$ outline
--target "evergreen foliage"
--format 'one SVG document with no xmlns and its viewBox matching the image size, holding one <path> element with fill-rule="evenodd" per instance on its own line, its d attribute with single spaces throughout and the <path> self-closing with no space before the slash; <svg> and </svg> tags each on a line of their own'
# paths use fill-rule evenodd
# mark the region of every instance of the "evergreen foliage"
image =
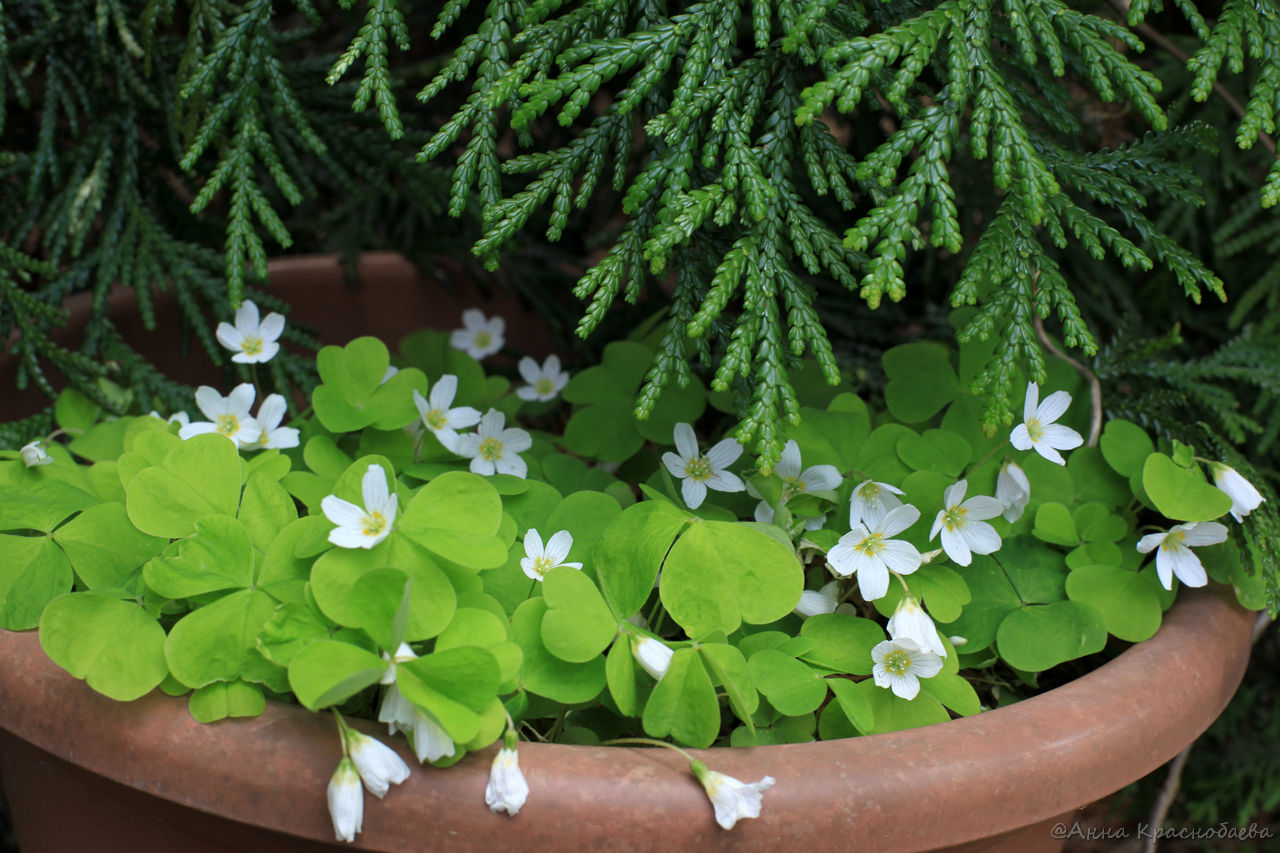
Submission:
<svg viewBox="0 0 1280 853">
<path fill-rule="evenodd" d="M 1184 296 L 1225 298 L 1221 279 L 1144 212 L 1153 202 L 1200 203 L 1198 180 L 1176 157 L 1213 144 L 1211 131 L 1195 126 L 1172 129 L 1158 98 L 1162 82 L 1136 61 L 1144 43 L 1103 7 L 1088 13 L 1061 2 L 954 0 L 938 3 L 778 3 L 700 2 L 663 5 L 625 1 L 606 3 L 491 3 L 482 22 L 420 94 L 428 101 L 457 81 L 474 80 L 470 97 L 421 150 L 427 159 L 460 144 L 450 211 L 461 211 L 475 189 L 486 228 L 475 252 L 488 260 L 546 209 L 547 239 L 558 240 L 573 209 L 586 207 L 596 193 L 619 193 L 627 217 L 608 254 L 581 277 L 574 292 L 588 303 L 578 333 L 588 335 L 619 296 L 634 301 L 648 276 L 673 277 L 675 307 L 639 402 L 642 416 L 665 385 L 684 382 L 690 355 L 714 363 L 713 388 L 738 392 L 741 441 L 752 443 L 766 467 L 780 454 L 782 425 L 797 416 L 787 372 L 808 352 L 833 380 L 839 368 L 818 313 L 813 278 L 833 278 L 872 307 L 907 296 L 907 257 L 926 247 L 968 258 L 950 293 L 928 295 L 980 307 L 959 337 L 995 340 L 994 357 L 974 382 L 987 401 L 986 427 L 1008 425 L 1021 394 L 1018 371 L 1043 378 L 1043 359 L 1032 320 L 1055 316 L 1066 345 L 1092 355 L 1098 343 L 1056 258 L 1072 246 L 1136 271 L 1167 268 Z M 1219 20 L 1193 65 L 1196 96 L 1215 79 L 1222 54 L 1235 70 L 1239 41 L 1263 39 L 1270 20 L 1242 8 Z M 1083 86 L 1096 101 L 1127 103 L 1153 130 L 1128 146 L 1095 151 L 1077 114 Z M 572 133 L 535 136 L 533 150 L 501 162 L 495 153 L 500 123 L 525 136 L 550 114 Z M 1241 137 L 1267 128 L 1265 71 L 1260 77 Z M 958 202 L 982 218 L 979 227 L 962 222 Z M 503 174 L 526 176 L 499 196 Z M 1199 31 L 1207 28 L 1191 4 L 1182 5 Z M 1130 21 L 1139 24 L 1149 9 L 1135 4 Z M 688 264 L 712 266 L 706 274 L 690 274 Z"/>
</svg>

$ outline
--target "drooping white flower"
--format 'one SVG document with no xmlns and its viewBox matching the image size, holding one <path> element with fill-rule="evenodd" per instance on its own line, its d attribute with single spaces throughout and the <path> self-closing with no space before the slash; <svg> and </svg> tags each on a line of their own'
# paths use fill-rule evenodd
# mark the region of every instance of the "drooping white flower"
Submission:
<svg viewBox="0 0 1280 853">
<path fill-rule="evenodd" d="M 967 480 L 961 480 L 947 488 L 944 494 L 944 509 L 937 514 L 929 538 L 934 539 L 941 531 L 941 544 L 948 556 L 958 565 L 967 566 L 972 562 L 971 552 L 981 555 L 993 553 L 1001 547 L 1001 539 L 992 526 L 985 520 L 1001 515 L 1004 510 L 1003 504 L 994 497 L 978 496 L 963 501 L 967 488 Z"/>
<path fill-rule="evenodd" d="M 1226 541 L 1228 533 L 1226 526 L 1216 522 L 1194 522 L 1174 526 L 1168 532 L 1148 534 L 1142 537 L 1137 544 L 1137 551 L 1147 553 L 1157 548 L 1156 561 L 1157 576 L 1165 590 L 1172 590 L 1172 577 L 1176 576 L 1187 587 L 1198 587 L 1207 585 L 1207 575 L 1199 558 L 1190 547 L 1214 545 Z"/>
<path fill-rule="evenodd" d="M 868 602 L 884 597 L 888 589 L 890 571 L 900 574 L 910 574 L 918 569 L 922 561 L 919 551 L 910 543 L 890 538 L 907 529 L 919 519 L 921 513 L 913 506 L 908 504 L 896 507 L 887 513 L 870 529 L 861 523 L 855 524 L 850 532 L 843 535 L 827 556 L 831 571 L 841 578 L 856 574 L 861 595 Z"/>
<path fill-rule="evenodd" d="M 835 466 L 828 464 L 815 465 L 802 470 L 801 454 L 796 440 L 787 440 L 779 461 L 773 471 L 784 481 L 779 503 L 784 503 L 792 497 L 808 492 L 837 489 L 842 479 Z M 754 516 L 757 521 L 763 523 L 773 523 L 775 512 L 774 507 L 762 500 L 757 505 Z M 826 515 L 805 520 L 804 530 L 820 530 L 826 522 Z M 747 492 L 756 498 L 760 496 L 748 483 Z"/>
<path fill-rule="evenodd" d="M 389 789 L 390 784 L 399 784 L 408 778 L 411 772 L 409 767 L 392 748 L 377 740 L 351 728 L 344 728 L 344 732 L 348 753 L 368 791 L 381 799 Z"/>
<path fill-rule="evenodd" d="M 285 318 L 279 313 L 269 313 L 265 319 L 259 321 L 259 310 L 252 300 L 244 300 L 235 315 L 235 326 L 222 321 L 217 328 L 216 337 L 223 346 L 234 353 L 232 360 L 241 363 L 266 363 L 281 349 L 277 341 L 285 327 Z"/>
<path fill-rule="evenodd" d="M 930 651 L 944 658 L 948 655 L 934 623 L 916 599 L 910 595 L 904 595 L 897 606 L 893 615 L 888 621 L 886 630 L 891 639 L 910 639 L 923 650 Z"/>
<path fill-rule="evenodd" d="M 476 433 L 463 435 L 458 438 L 455 453 L 471 459 L 470 471 L 480 475 L 507 474 L 522 478 L 527 477 L 527 464 L 518 451 L 528 450 L 532 445 L 532 439 L 529 433 L 519 428 L 504 428 L 506 415 L 495 409 L 490 409 L 481 419 Z"/>
<path fill-rule="evenodd" d="M 705 499 L 708 489 L 726 492 L 745 491 L 745 485 L 737 475 L 726 470 L 744 451 L 736 439 L 726 438 L 716 444 L 704 455 L 699 453 L 696 435 L 690 425 L 682 422 L 675 425 L 673 433 L 677 454 L 669 451 L 663 454 L 663 461 L 669 472 L 681 480 L 682 497 L 690 509 L 697 509 Z"/>
<path fill-rule="evenodd" d="M 1003 506 L 1003 517 L 1011 523 L 1016 522 L 1022 515 L 1030 498 L 1030 484 L 1025 472 L 1014 462 L 1006 461 L 1002 466 L 997 478 L 996 491 L 996 498 Z"/>
<path fill-rule="evenodd" d="M 1015 426 L 1010 435 L 1010 441 L 1015 448 L 1021 450 L 1033 449 L 1048 461 L 1065 466 L 1065 460 L 1058 451 L 1073 449 L 1083 444 L 1083 438 L 1074 429 L 1055 423 L 1066 411 L 1071 401 L 1070 393 L 1061 390 L 1051 394 L 1042 402 L 1038 401 L 1039 390 L 1037 383 L 1028 383 L 1024 406 L 1024 422 Z"/>
<path fill-rule="evenodd" d="M 793 611 L 804 618 L 818 615 L 827 614 L 835 612 L 838 606 L 837 594 L 840 581 L 836 580 L 826 584 L 817 591 L 805 590 L 801 593 L 800 599 Z"/>
<path fill-rule="evenodd" d="M 543 364 L 539 365 L 533 358 L 527 356 L 522 358 L 518 364 L 518 369 L 521 376 L 528 384 L 517 389 L 517 396 L 528 401 L 548 401 L 554 399 L 567 384 L 570 378 L 568 372 L 562 371 L 559 357 L 553 354 L 547 357 Z"/>
<path fill-rule="evenodd" d="M 382 676 L 380 683 L 388 686 L 383 695 L 377 719 L 388 724 L 389 733 L 405 732 L 409 736 L 419 762 L 438 760 L 456 754 L 456 743 L 436 720 L 404 697 L 396 682 L 396 667 L 392 664 Z M 393 657 L 383 653 L 383 658 L 395 663 L 415 660 L 417 656 L 406 642 L 401 644 Z"/>
<path fill-rule="evenodd" d="M 1223 463 L 1215 462 L 1210 464 L 1216 487 L 1228 495 L 1232 502 L 1230 514 L 1239 523 L 1265 500 L 1259 491 L 1245 478 L 1233 468 Z"/>
<path fill-rule="evenodd" d="M 531 528 L 525 534 L 524 544 L 526 555 L 520 562 L 525 575 L 537 581 L 543 580 L 547 572 L 561 566 L 581 570 L 583 564 L 579 562 L 566 562 L 573 543 L 572 535 L 566 530 L 561 530 L 551 536 L 550 540 L 544 545 L 538 530 Z"/>
<path fill-rule="evenodd" d="M 256 419 L 261 431 L 259 438 L 249 449 L 284 449 L 298 447 L 300 443 L 299 431 L 297 428 L 280 426 L 288 408 L 285 399 L 281 394 L 271 394 L 260 405 Z"/>
<path fill-rule="evenodd" d="M 902 505 L 898 496 L 904 494 L 901 490 L 887 483 L 865 480 L 855 488 L 852 494 L 850 509 L 850 526 L 852 527 L 860 523 L 868 527 L 874 526 L 888 512 Z"/>
<path fill-rule="evenodd" d="M 633 637 L 631 643 L 631 649 L 635 659 L 647 673 L 657 681 L 661 681 L 669 668 L 674 652 L 669 646 L 653 637 L 645 636 L 641 637 Z"/>
<path fill-rule="evenodd" d="M 41 440 L 37 439 L 21 447 L 20 451 L 20 455 L 26 467 L 31 467 L 47 465 L 53 462 L 53 458 L 47 453 L 41 445 Z"/>
<path fill-rule="evenodd" d="M 763 792 L 775 784 L 773 777 L 767 776 L 755 783 L 745 783 L 733 777 L 708 769 L 703 762 L 694 759 L 690 766 L 694 775 L 701 783 L 715 810 L 716 821 L 725 830 L 731 830 L 739 819 L 759 817 L 761 809 Z"/>
<path fill-rule="evenodd" d="M 505 320 L 500 316 L 488 318 L 479 309 L 466 309 L 462 316 L 464 328 L 452 332 L 450 342 L 452 347 L 464 351 L 474 358 L 479 360 L 500 350 L 505 342 Z"/>
<path fill-rule="evenodd" d="M 327 792 L 327 801 L 337 841 L 355 841 L 355 835 L 362 830 L 363 806 L 363 792 L 360 778 L 355 765 L 351 758 L 344 756 L 340 761 L 328 785 Z"/>
<path fill-rule="evenodd" d="M 906 637 L 882 641 L 872 649 L 874 683 L 880 687 L 890 689 L 898 697 L 908 701 L 914 699 L 920 688 L 919 679 L 933 677 L 941 671 L 943 664 L 941 657 L 934 652 L 921 649 L 916 642 Z"/>
<path fill-rule="evenodd" d="M 529 795 L 529 786 L 519 767 L 515 733 L 508 729 L 504 738 L 504 744 L 495 757 L 491 766 L 490 777 L 485 789 L 485 800 L 492 813 L 503 812 L 514 817 L 524 805 Z"/>
<path fill-rule="evenodd" d="M 362 479 L 363 508 L 334 495 L 328 495 L 322 500 L 321 507 L 326 518 L 337 526 L 328 534 L 328 541 L 342 548 L 372 548 L 384 540 L 392 530 L 397 512 L 397 496 L 389 490 L 386 474 L 383 467 L 370 463 Z"/>
<path fill-rule="evenodd" d="M 209 421 L 188 423 L 180 428 L 179 437 L 185 440 L 197 435 L 216 432 L 232 440 L 241 448 L 253 447 L 261 435 L 260 424 L 249 414 L 256 393 L 253 384 L 243 383 L 234 388 L 225 399 L 211 386 L 200 386 L 195 393 L 196 404 Z"/>
<path fill-rule="evenodd" d="M 459 437 L 457 430 L 473 426 L 481 421 L 480 411 L 468 406 L 451 407 L 456 394 L 458 379 L 456 375 L 446 374 L 441 376 L 430 390 L 428 398 L 424 398 L 415 388 L 411 393 L 423 425 L 433 433 L 441 445 L 452 452 L 456 452 Z"/>
<path fill-rule="evenodd" d="M 433 762 L 456 754 L 456 743 L 436 720 L 404 697 L 397 685 L 393 684 L 384 693 L 377 721 L 387 723 L 390 735 L 401 731 L 410 736 L 416 756 L 420 762 Z"/>
</svg>

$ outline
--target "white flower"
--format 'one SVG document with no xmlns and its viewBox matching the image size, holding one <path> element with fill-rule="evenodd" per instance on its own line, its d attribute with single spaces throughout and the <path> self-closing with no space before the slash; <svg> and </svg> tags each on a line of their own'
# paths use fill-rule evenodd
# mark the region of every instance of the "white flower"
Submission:
<svg viewBox="0 0 1280 853">
<path fill-rule="evenodd" d="M 815 465 L 801 471 L 801 454 L 796 440 L 787 440 L 780 459 L 773 471 L 784 481 L 780 503 L 784 503 L 795 495 L 814 491 L 833 490 L 839 487 L 842 478 L 835 466 L 827 464 Z M 757 521 L 763 523 L 773 523 L 775 509 L 764 501 L 760 501 L 755 510 L 754 516 Z M 820 530 L 826 522 L 826 515 L 806 520 L 804 530 Z M 749 483 L 746 490 L 755 497 L 760 496 Z"/>
<path fill-rule="evenodd" d="M 211 386 L 200 386 L 195 393 L 196 404 L 209 421 L 188 423 L 180 428 L 179 437 L 185 440 L 200 434 L 216 432 L 233 440 L 241 449 L 255 446 L 261 433 L 260 425 L 249 413 L 255 397 L 255 390 L 253 384 L 243 383 L 234 388 L 225 399 Z"/>
<path fill-rule="evenodd" d="M 767 776 L 755 783 L 744 783 L 733 777 L 708 769 L 703 762 L 694 759 L 691 763 L 691 770 L 702 784 L 715 810 L 716 821 L 725 830 L 731 830 L 739 819 L 759 817 L 763 792 L 775 784 L 773 777 Z"/>
<path fill-rule="evenodd" d="M 418 655 L 414 653 L 408 643 L 402 642 L 398 648 L 394 656 L 384 652 L 382 658 L 392 663 L 406 662 L 416 659 Z M 396 679 L 396 667 L 393 665 L 388 667 L 380 679 L 380 683 L 386 685 L 394 684 Z"/>
<path fill-rule="evenodd" d="M 528 384 L 516 390 L 517 396 L 527 401 L 548 401 L 554 399 L 569 381 L 569 374 L 561 369 L 559 357 L 553 354 L 547 357 L 541 366 L 531 357 L 523 357 L 518 364 L 518 369 L 521 376 Z"/>
<path fill-rule="evenodd" d="M 861 523 L 869 527 L 875 525 L 888 512 L 902 505 L 898 496 L 903 495 L 902 491 L 886 483 L 867 480 L 856 486 L 852 494 L 850 509 L 850 527 Z"/>
<path fill-rule="evenodd" d="M 1004 518 L 1011 523 L 1016 522 L 1022 515 L 1030 498 L 1030 484 L 1025 472 L 1014 462 L 1008 461 L 1003 464 L 997 479 L 996 490 L 996 498 L 1002 505 Z"/>
<path fill-rule="evenodd" d="M 442 758 L 451 757 L 456 753 L 456 745 L 450 736 L 435 719 L 405 698 L 397 686 L 393 683 L 384 694 L 377 721 L 387 723 L 390 735 L 402 731 L 410 736 L 416 756 L 420 762 L 428 761 L 433 762 Z"/>
<path fill-rule="evenodd" d="M 971 552 L 981 555 L 993 553 L 1001 547 L 1001 539 L 992 526 L 984 521 L 1002 514 L 1005 506 L 994 497 L 976 496 L 962 502 L 967 488 L 967 480 L 961 480 L 949 487 L 944 494 L 944 509 L 937 514 L 930 535 L 930 541 L 941 532 L 941 544 L 947 555 L 958 565 L 969 566 L 972 560 Z"/>
<path fill-rule="evenodd" d="M 263 320 L 259 322 L 259 310 L 254 302 L 245 299 L 235 314 L 235 326 L 222 321 L 216 329 L 216 338 L 226 348 L 235 353 L 231 360 L 241 363 L 263 363 L 269 361 L 281 349 L 277 341 L 285 326 L 285 318 L 279 313 L 271 313 Z"/>
<path fill-rule="evenodd" d="M 429 397 L 425 399 L 415 388 L 412 393 L 415 405 L 420 415 L 421 421 L 435 436 L 441 445 L 452 452 L 456 451 L 459 437 L 456 430 L 473 426 L 482 420 L 480 412 L 471 406 L 451 407 L 457 390 L 458 379 L 456 375 L 447 374 L 441 376 L 429 393 Z"/>
<path fill-rule="evenodd" d="M 1055 423 L 1066 411 L 1071 401 L 1071 395 L 1065 391 L 1058 391 L 1049 395 L 1042 403 L 1038 403 L 1038 384 L 1028 383 L 1024 406 L 1024 422 L 1015 426 L 1010 435 L 1010 441 L 1017 450 L 1033 449 L 1048 461 L 1065 466 L 1065 460 L 1058 451 L 1073 449 L 1083 444 L 1083 438 L 1074 429 Z"/>
<path fill-rule="evenodd" d="M 261 431 L 259 438 L 249 449 L 284 449 L 298 447 L 300 443 L 298 428 L 280 426 L 287 409 L 285 398 L 279 394 L 271 394 L 260 405 L 256 419 Z"/>
<path fill-rule="evenodd" d="M 896 696 L 908 701 L 914 699 L 920 689 L 919 678 L 929 678 L 938 674 L 943 667 L 942 659 L 932 651 L 923 650 L 910 638 L 884 640 L 872 649 L 874 683 L 879 687 L 891 689 Z"/>
<path fill-rule="evenodd" d="M 505 414 L 495 409 L 490 409 L 481 419 L 476 433 L 464 435 L 458 438 L 455 452 L 461 456 L 471 458 L 470 471 L 482 475 L 507 474 L 522 478 L 527 476 L 527 463 L 518 455 L 519 451 L 528 450 L 532 445 L 532 439 L 528 432 L 517 428 L 504 428 Z"/>
<path fill-rule="evenodd" d="M 188 425 L 190 421 L 188 413 L 184 411 L 178 411 L 166 418 L 154 410 L 149 412 L 149 416 L 166 421 L 167 424 L 178 423 L 180 427 Z"/>
<path fill-rule="evenodd" d="M 362 733 L 345 727 L 344 734 L 349 755 L 369 792 L 380 798 L 384 797 L 389 789 L 390 784 L 399 784 L 408 778 L 411 772 L 409 767 L 393 749 L 379 741 Z"/>
<path fill-rule="evenodd" d="M 681 489 L 683 498 L 690 509 L 696 509 L 704 501 L 708 489 L 726 492 L 745 491 L 745 486 L 738 476 L 725 470 L 742 455 L 743 449 L 737 441 L 731 438 L 724 439 L 709 449 L 705 455 L 699 453 L 697 440 L 691 425 L 682 422 L 674 425 L 674 440 L 678 453 L 666 452 L 663 456 L 663 462 L 672 475 L 682 480 Z"/>
<path fill-rule="evenodd" d="M 508 730 L 505 737 L 504 745 L 499 751 L 492 762 L 490 777 L 485 789 L 485 800 L 492 813 L 504 811 L 511 816 L 515 816 L 526 802 L 529 792 L 529 786 L 519 767 L 515 733 Z"/>
<path fill-rule="evenodd" d="M 1215 486 L 1228 495 L 1232 502 L 1230 513 L 1236 521 L 1240 522 L 1265 500 L 1256 488 L 1233 468 L 1222 463 L 1214 462 L 1210 465 L 1213 475 Z"/>
<path fill-rule="evenodd" d="M 327 795 L 328 805 L 336 837 L 340 841 L 354 841 L 356 833 L 362 831 L 363 803 L 363 792 L 359 775 L 352 760 L 344 755 L 328 784 Z"/>
<path fill-rule="evenodd" d="M 1190 587 L 1198 587 L 1207 585 L 1207 575 L 1199 558 L 1190 550 L 1190 546 L 1204 546 L 1222 543 L 1226 540 L 1228 532 L 1225 525 L 1215 522 L 1195 522 L 1173 526 L 1168 532 L 1148 534 L 1140 539 L 1136 547 L 1139 552 L 1148 553 L 1158 547 L 1156 558 L 1156 568 L 1158 577 L 1165 590 L 1172 590 L 1172 578 L 1175 574 L 1183 584 Z"/>
<path fill-rule="evenodd" d="M 321 505 L 323 513 L 328 520 L 337 526 L 329 532 L 328 541 L 342 548 L 372 548 L 384 540 L 392 530 L 397 512 L 397 496 L 389 491 L 386 474 L 383 467 L 370 463 L 362 479 L 363 508 L 334 495 L 325 496 Z"/>
<path fill-rule="evenodd" d="M 923 650 L 930 651 L 944 658 L 948 655 L 932 620 L 914 597 L 905 594 L 897 606 L 893 615 L 887 623 L 886 630 L 891 639 L 910 639 Z"/>
<path fill-rule="evenodd" d="M 504 344 L 505 319 L 499 316 L 488 318 L 479 309 L 466 309 L 462 316 L 464 328 L 452 332 L 450 342 L 455 349 L 463 350 L 475 359 L 479 360 L 500 350 Z"/>
<path fill-rule="evenodd" d="M 532 579 L 542 581 L 548 571 L 561 566 L 581 570 L 583 564 L 579 562 L 565 562 L 573 545 L 572 535 L 566 530 L 557 531 L 544 546 L 538 530 L 532 528 L 527 531 L 524 541 L 526 556 L 521 559 L 521 567 L 525 574 Z"/>
<path fill-rule="evenodd" d="M 838 604 L 836 595 L 840 581 L 836 580 L 826 584 L 817 591 L 805 590 L 801 593 L 800 599 L 793 611 L 804 618 L 817 615 L 833 613 L 837 610 Z"/>
<path fill-rule="evenodd" d="M 669 646 L 652 637 L 645 636 L 637 638 L 632 638 L 631 647 L 634 658 L 649 675 L 658 681 L 662 680 L 669 668 L 674 652 Z"/>
<path fill-rule="evenodd" d="M 388 724 L 389 734 L 404 732 L 409 735 L 418 761 L 433 761 L 452 756 L 456 753 L 456 745 L 450 736 L 431 715 L 423 711 L 404 697 L 396 684 L 396 668 L 393 664 L 382 676 L 380 683 L 389 685 L 383 696 L 377 720 Z M 383 658 L 396 663 L 414 660 L 418 657 L 406 643 L 401 643 L 394 656 L 383 654 Z"/>
<path fill-rule="evenodd" d="M 870 529 L 860 523 L 854 525 L 849 533 L 844 534 L 827 555 L 832 572 L 841 578 L 856 574 L 861 595 L 868 602 L 884 597 L 888 588 L 890 571 L 900 574 L 909 574 L 917 570 L 923 561 L 919 551 L 909 543 L 889 538 L 911 527 L 920 516 L 919 510 L 910 504 L 897 507 L 887 513 Z"/>
<path fill-rule="evenodd" d="M 21 457 L 26 467 L 31 467 L 47 465 L 53 462 L 53 458 L 45 451 L 41 445 L 41 440 L 37 439 L 23 446 L 20 450 Z"/>
</svg>

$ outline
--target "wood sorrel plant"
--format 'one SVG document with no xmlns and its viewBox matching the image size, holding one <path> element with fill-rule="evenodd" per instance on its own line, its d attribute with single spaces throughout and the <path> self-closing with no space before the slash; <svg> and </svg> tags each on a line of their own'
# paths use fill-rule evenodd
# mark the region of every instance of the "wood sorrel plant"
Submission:
<svg viewBox="0 0 1280 853">
<path fill-rule="evenodd" d="M 883 357 L 889 380 L 882 410 L 842 387 L 812 392 L 774 470 L 752 469 L 734 439 L 698 440 L 718 401 L 697 382 L 661 400 L 647 422 L 633 419 L 634 399 L 652 352 L 646 339 L 612 343 L 601 361 L 563 383 L 563 401 L 545 399 L 564 379 L 555 363 L 524 362 L 520 390 L 468 354 L 501 349 L 501 324 L 473 316 L 463 331 L 418 333 L 402 342 L 397 363 L 375 337 L 321 349 L 310 414 L 282 427 L 271 396 L 251 415 L 258 389 L 246 382 L 226 396 L 202 387 L 195 400 L 208 421 L 150 415 L 103 418 L 88 400 L 68 391 L 57 406 L 67 444 L 44 439 L 0 461 L 0 625 L 38 630 L 50 658 L 106 695 L 128 701 L 157 688 L 187 697 L 192 715 L 203 721 L 260 714 L 268 697 L 375 718 L 407 736 L 419 760 L 447 766 L 504 736 L 485 797 L 491 808 L 514 816 L 532 796 L 515 754 L 517 734 L 546 741 L 651 741 L 674 746 L 749 745 L 864 735 L 943 721 L 1022 694 L 1040 672 L 1102 650 L 1109 636 L 1136 642 L 1154 634 L 1178 582 L 1197 587 L 1211 574 L 1260 607 L 1259 581 L 1243 568 L 1220 517 L 1246 518 L 1263 497 L 1231 469 L 1213 462 L 1214 486 L 1189 446 L 1158 447 L 1138 425 L 1113 419 L 1084 447 L 1086 413 L 1069 405 L 1082 380 L 1063 362 L 1049 365 L 1049 395 L 1029 383 L 1022 421 L 1007 436 L 988 437 L 965 377 L 982 359 L 926 342 L 896 347 Z M 349 730 L 338 716 L 342 755 L 328 792 L 336 837 L 351 841 L 362 825 L 362 784 L 379 797 L 409 772 L 384 746 Z M 746 785 L 693 762 L 722 826 L 756 815 L 771 777 Z M 248 354 L 252 330 L 223 342 Z"/>
</svg>

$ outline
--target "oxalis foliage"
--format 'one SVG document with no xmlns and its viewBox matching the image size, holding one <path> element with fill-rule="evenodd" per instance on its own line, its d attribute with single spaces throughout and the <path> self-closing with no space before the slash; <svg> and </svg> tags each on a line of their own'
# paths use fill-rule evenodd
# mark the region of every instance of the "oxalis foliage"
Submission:
<svg viewBox="0 0 1280 853">
<path fill-rule="evenodd" d="M 892 731 L 969 715 L 1030 693 L 1041 672 L 1102 651 L 1111 637 L 1136 643 L 1156 633 L 1179 585 L 1231 584 L 1246 606 L 1263 606 L 1262 584 L 1233 535 L 1252 545 L 1261 496 L 1213 471 L 1210 450 L 1152 436 L 1133 421 L 1108 419 L 1095 446 L 1084 446 L 1086 379 L 1062 359 L 1049 360 L 1044 390 L 1017 376 L 1029 400 L 1014 431 L 988 436 L 972 385 L 993 345 L 914 342 L 884 352 L 884 408 L 861 399 L 848 384 L 803 383 L 797 394 L 802 420 L 784 428 L 784 459 L 766 471 L 733 439 L 695 431 L 726 420 L 729 396 L 708 391 L 697 376 L 639 420 L 635 405 L 662 329 L 609 344 L 600 363 L 568 376 L 554 361 L 521 363 L 522 388 L 476 361 L 502 349 L 502 324 L 471 315 L 464 330 L 412 334 L 394 355 L 375 337 L 320 349 L 310 413 L 283 423 L 284 400 L 248 383 L 225 396 L 206 386 L 194 396 L 200 414 L 107 416 L 89 397 L 68 389 L 54 410 L 68 441 L 46 440 L 0 454 L 0 628 L 39 629 L 42 648 L 61 666 L 107 696 L 128 701 L 161 687 L 203 721 L 260 715 L 269 696 L 378 719 L 408 733 L 418 759 L 445 767 L 504 736 L 586 744 L 641 735 L 686 747 L 802 742 Z M 271 362 L 282 322 L 246 307 L 216 338 L 240 360 Z M 360 820 L 358 784 L 344 758 L 335 777 L 349 796 L 330 801 L 337 837 L 352 841 Z M 527 785 L 494 802 L 514 815 L 524 804 Z M 380 795 L 411 772 L 394 763 L 376 790 Z M 369 749 L 341 724 L 345 753 Z"/>
<path fill-rule="evenodd" d="M 1009 423 L 1021 392 L 1013 378 L 1017 365 L 1042 378 L 1045 364 L 1032 319 L 1053 317 L 1065 344 L 1091 355 L 1098 346 L 1057 259 L 1071 246 L 1139 273 L 1159 266 L 1172 272 L 1179 298 L 1225 297 L 1220 279 L 1149 217 L 1150 203 L 1198 203 L 1198 181 L 1174 156 L 1214 142 L 1202 127 L 1171 130 L 1160 102 L 1161 81 L 1136 62 L 1145 45 L 1126 25 L 1142 24 L 1152 4 L 1132 3 L 1125 23 L 1105 4 L 1090 12 L 1062 2 L 955 0 L 939 3 L 533 2 L 492 2 L 419 97 L 429 103 L 452 84 L 470 81 L 470 96 L 421 149 L 423 159 L 457 151 L 450 210 L 457 214 L 473 195 L 480 203 L 486 232 L 474 249 L 490 263 L 521 228 L 544 225 L 548 239 L 559 239 L 575 209 L 597 210 L 601 199 L 619 199 L 623 211 L 606 254 L 577 283 L 574 293 L 588 303 L 578 331 L 589 335 L 616 299 L 637 300 L 648 278 L 674 290 L 666 334 L 646 377 L 636 413 L 646 417 L 663 388 L 686 386 L 692 359 L 714 364 L 713 388 L 735 391 L 740 422 L 736 434 L 767 466 L 779 458 L 783 425 L 798 416 L 789 374 L 801 354 L 811 353 L 831 382 L 838 376 L 832 346 L 814 305 L 813 277 L 833 278 L 872 307 L 909 291 L 903 265 L 909 251 L 933 250 L 966 256 L 962 273 L 939 298 L 980 308 L 959 331 L 960 340 L 994 340 L 991 358 L 974 380 L 988 431 Z M 1194 97 L 1204 99 L 1223 65 L 1238 73 L 1247 54 L 1261 63 L 1236 140 L 1243 146 L 1274 126 L 1277 75 L 1264 47 L 1277 19 L 1268 4 L 1229 2 L 1211 27 L 1190 1 L 1176 6 L 1204 43 L 1191 61 Z M 1093 150 L 1077 104 L 1084 98 L 1123 104 L 1145 119 L 1154 134 L 1120 150 Z M 438 38 L 460 19 L 462 3 L 449 3 L 432 34 Z M 1274 168 L 1261 197 L 1271 205 L 1280 168 Z M 512 156 L 499 153 L 508 136 L 525 149 Z"/>
</svg>

